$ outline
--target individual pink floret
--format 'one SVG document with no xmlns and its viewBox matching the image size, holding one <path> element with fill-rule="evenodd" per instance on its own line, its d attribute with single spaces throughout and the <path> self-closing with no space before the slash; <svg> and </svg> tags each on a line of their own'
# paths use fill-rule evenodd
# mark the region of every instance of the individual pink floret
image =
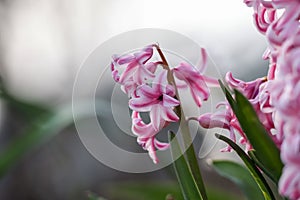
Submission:
<svg viewBox="0 0 300 200">
<path fill-rule="evenodd" d="M 140 112 L 150 112 L 150 118 L 152 123 L 155 130 L 160 130 L 161 128 L 162 122 L 175 122 L 179 120 L 179 118 L 176 114 L 173 109 L 181 103 L 178 100 L 174 98 L 175 94 L 175 90 L 173 86 L 167 83 L 167 71 L 163 70 L 160 74 L 159 73 L 153 81 L 152 86 L 146 85 L 141 85 L 137 90 L 136 94 L 137 96 L 133 98 L 129 101 L 129 107 L 133 110 Z"/>
</svg>

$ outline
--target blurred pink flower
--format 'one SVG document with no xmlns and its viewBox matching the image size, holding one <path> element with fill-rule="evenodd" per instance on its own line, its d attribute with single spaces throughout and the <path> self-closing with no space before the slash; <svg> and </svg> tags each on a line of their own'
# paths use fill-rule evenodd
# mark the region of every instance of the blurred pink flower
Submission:
<svg viewBox="0 0 300 200">
<path fill-rule="evenodd" d="M 299 171 L 300 167 L 300 134 L 294 134 L 296 135 L 291 135 L 286 137 L 282 145 L 281 152 L 281 157 L 285 165 L 283 171 L 282 176 L 279 183 L 280 193 L 283 195 L 288 196 L 292 199 L 299 199 L 300 197 L 300 175 Z"/>
<path fill-rule="evenodd" d="M 269 130 L 273 133 L 277 140 L 274 140 L 281 149 L 281 157 L 285 165 L 279 184 L 280 193 L 288 197 L 293 200 L 300 199 L 300 151 L 300 126 L 298 122 L 300 117 L 299 106 L 300 108 L 300 21 L 300 0 L 278 0 L 264 1 L 262 0 L 250 1 L 245 0 L 246 5 L 254 7 L 254 16 L 257 27 L 261 32 L 265 34 L 269 44 L 268 49 L 263 57 L 270 60 L 268 75 L 268 81 L 262 84 L 258 101 L 260 105 L 260 109 L 255 108 L 261 117 L 260 113 L 272 114 L 271 118 L 267 114 L 269 120 L 274 123 L 274 128 Z M 269 16 L 264 13 L 268 10 L 273 10 L 274 15 Z M 282 12 L 280 14 L 276 13 L 280 8 Z"/>
<path fill-rule="evenodd" d="M 258 5 L 255 11 L 254 16 L 254 21 L 258 29 L 261 33 L 265 34 L 269 26 L 275 19 L 276 14 L 276 10 L 272 8 L 268 8 L 260 4 L 261 5 Z"/>
</svg>

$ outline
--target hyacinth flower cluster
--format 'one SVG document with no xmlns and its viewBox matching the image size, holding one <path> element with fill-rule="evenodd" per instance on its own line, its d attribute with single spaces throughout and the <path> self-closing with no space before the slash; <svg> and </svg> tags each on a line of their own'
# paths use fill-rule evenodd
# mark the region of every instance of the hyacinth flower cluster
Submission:
<svg viewBox="0 0 300 200">
<path fill-rule="evenodd" d="M 203 74 L 206 68 L 207 62 L 207 54 L 205 49 L 201 49 L 202 64 L 197 68 L 186 62 L 179 63 L 178 66 L 172 67 L 169 66 L 161 50 L 158 45 L 152 44 L 137 52 L 119 56 L 115 55 L 111 64 L 111 70 L 114 80 L 121 85 L 121 90 L 129 96 L 129 106 L 132 111 L 132 131 L 137 137 L 138 144 L 148 151 L 150 156 L 154 163 L 158 163 L 159 160 L 156 154 L 156 150 L 164 150 L 170 147 L 168 143 L 161 142 L 156 139 L 156 135 L 165 127 L 171 123 L 180 121 L 180 111 L 179 107 L 181 102 L 178 94 L 178 90 L 183 89 L 189 89 L 192 97 L 196 105 L 200 107 L 202 105 L 202 101 L 206 101 L 209 97 L 210 92 L 207 84 L 218 85 L 218 81 Z M 150 123 L 145 123 L 141 116 L 141 113 L 148 113 L 150 118 Z M 154 59 L 154 50 L 160 57 L 159 61 Z"/>
<path fill-rule="evenodd" d="M 260 110 L 264 113 L 269 113 L 272 117 L 274 128 L 272 130 L 276 136 L 281 152 L 281 158 L 285 165 L 279 183 L 279 189 L 281 194 L 287 196 L 291 199 L 300 199 L 300 126 L 298 122 L 300 115 L 300 37 L 300 0 L 274 0 L 270 1 L 256 0 L 251 1 L 244 1 L 247 5 L 253 7 L 254 11 L 254 20 L 258 29 L 266 38 L 268 42 L 268 47 L 262 58 L 269 60 L 269 69 L 266 83 L 262 85 L 260 91 L 262 106 Z"/>
<path fill-rule="evenodd" d="M 300 9 L 300 0 L 274 0 L 270 1 L 258 0 L 244 0 L 247 6 L 253 7 L 254 13 L 253 17 L 255 24 L 260 32 L 266 36 L 268 47 L 263 55 L 263 59 L 269 60 L 268 74 L 264 77 L 248 82 L 243 81 L 234 77 L 231 72 L 226 73 L 224 83 L 230 89 L 240 91 L 250 102 L 258 118 L 269 136 L 279 150 L 284 167 L 278 184 L 280 194 L 292 200 L 300 199 L 300 125 L 297 121 L 300 117 Z M 172 122 L 179 122 L 181 101 L 177 90 L 188 88 L 195 103 L 199 107 L 210 97 L 209 85 L 218 87 L 219 85 L 216 79 L 203 75 L 207 65 L 207 54 L 205 49 L 201 49 L 202 64 L 198 68 L 184 61 L 175 67 L 170 67 L 158 45 L 152 44 L 135 53 L 118 56 L 114 56 L 111 65 L 111 70 L 114 80 L 121 85 L 122 90 L 129 96 L 129 106 L 132 111 L 132 131 L 137 137 L 138 142 L 148 153 L 155 164 L 159 161 L 156 154 L 156 150 L 164 150 L 170 147 L 168 143 L 161 142 L 156 139 L 158 133 Z M 210 113 L 205 113 L 195 117 L 190 117 L 186 120 L 196 120 L 200 126 L 206 129 L 215 128 L 222 128 L 227 130 L 232 141 L 237 143 L 237 133 L 240 137 L 239 143 L 245 146 L 246 153 L 254 148 L 243 131 L 238 119 L 228 101 L 224 101 L 217 104 L 217 111 Z M 145 123 L 140 114 L 145 112 L 149 113 L 150 123 Z M 229 145 L 221 151 L 232 152 L 232 146 Z M 154 51 L 159 54 L 160 59 L 153 60 Z"/>
<path fill-rule="evenodd" d="M 234 78 L 230 72 L 226 73 L 225 82 L 230 88 L 239 90 L 251 103 L 261 122 L 279 149 L 281 154 L 281 158 L 284 164 L 284 168 L 279 183 L 279 191 L 283 196 L 287 196 L 291 199 L 300 199 L 300 126 L 298 122 L 300 115 L 300 21 L 300 0 L 274 0 L 270 1 L 258 0 L 245 0 L 246 5 L 253 7 L 254 11 L 253 17 L 256 27 L 261 33 L 265 35 L 268 42 L 268 47 L 263 55 L 263 59 L 269 60 L 269 67 L 267 76 L 255 80 L 250 82 L 246 82 Z M 222 104 L 225 108 L 214 113 L 206 113 L 197 118 L 201 126 L 205 128 L 226 128 L 230 133 L 230 138 L 236 142 L 235 132 L 241 135 L 240 143 L 246 145 L 246 152 L 252 149 L 251 145 L 245 136 L 228 102 L 222 102 L 217 105 L 218 109 Z M 231 151 L 231 147 L 229 146 L 222 151 Z"/>
</svg>

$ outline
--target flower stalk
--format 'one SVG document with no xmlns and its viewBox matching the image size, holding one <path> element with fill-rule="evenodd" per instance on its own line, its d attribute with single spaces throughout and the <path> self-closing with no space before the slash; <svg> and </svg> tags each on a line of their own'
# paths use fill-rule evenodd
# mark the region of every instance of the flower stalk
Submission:
<svg viewBox="0 0 300 200">
<path fill-rule="evenodd" d="M 198 163 L 193 144 L 192 143 L 192 139 L 190 131 L 188 124 L 188 120 L 186 118 L 183 110 L 180 104 L 175 108 L 180 120 L 180 124 L 179 124 L 181 135 L 181 136 L 183 140 L 184 147 L 186 150 L 184 153 L 186 162 L 190 169 L 193 177 L 198 188 L 201 194 L 203 200 L 207 200 L 207 196 L 206 191 L 201 173 L 199 167 Z M 158 45 L 154 45 L 157 50 L 162 60 L 163 65 L 164 69 L 168 70 L 168 82 L 174 86 L 176 94 L 176 98 L 180 101 L 180 97 L 179 94 L 172 71 L 170 70 L 169 65 L 163 53 Z"/>
</svg>

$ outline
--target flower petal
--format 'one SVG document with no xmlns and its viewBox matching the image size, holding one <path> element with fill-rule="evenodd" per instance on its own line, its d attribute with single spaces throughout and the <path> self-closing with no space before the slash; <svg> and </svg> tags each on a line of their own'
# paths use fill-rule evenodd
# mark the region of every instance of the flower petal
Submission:
<svg viewBox="0 0 300 200">
<path fill-rule="evenodd" d="M 168 107 L 174 107 L 179 105 L 180 103 L 178 100 L 168 95 L 164 94 L 163 95 L 163 101 L 162 99 L 163 103 L 163 106 Z"/>
<path fill-rule="evenodd" d="M 160 130 L 164 123 L 161 118 L 161 112 L 160 112 L 161 110 L 159 105 L 156 105 L 152 106 L 152 107 L 150 111 L 150 118 L 154 128 L 154 130 L 158 131 L 159 130 Z"/>
</svg>

